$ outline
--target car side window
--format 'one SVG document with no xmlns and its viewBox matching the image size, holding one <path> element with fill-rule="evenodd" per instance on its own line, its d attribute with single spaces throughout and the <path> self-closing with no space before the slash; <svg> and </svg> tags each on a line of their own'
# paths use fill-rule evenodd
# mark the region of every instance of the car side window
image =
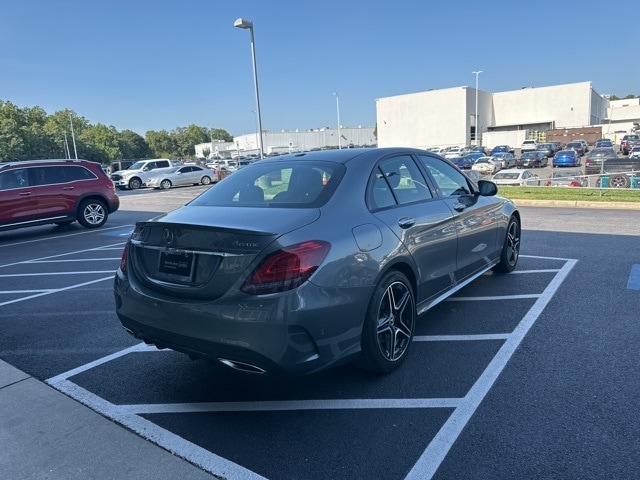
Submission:
<svg viewBox="0 0 640 480">
<path fill-rule="evenodd" d="M 154 166 L 149 168 L 167 168 L 171 166 L 169 162 L 170 161 L 164 160 L 162 161 L 153 162 L 154 164 Z"/>
<path fill-rule="evenodd" d="M 425 167 L 429 172 L 437 185 L 443 196 L 457 196 L 471 194 L 472 190 L 466 177 L 461 172 L 451 165 L 438 158 L 425 155 L 420 155 L 419 157 Z"/>
<path fill-rule="evenodd" d="M 58 184 L 66 183 L 64 172 L 62 168 L 58 166 L 44 166 L 42 167 L 36 167 L 33 169 L 35 176 L 35 185 L 38 186 Z"/>
<path fill-rule="evenodd" d="M 29 185 L 27 172 L 26 169 L 14 169 L 0 173 L 0 190 L 8 190 L 21 188 Z"/>
<path fill-rule="evenodd" d="M 83 167 L 75 166 L 63 166 L 62 168 L 67 182 L 82 180 L 91 180 L 97 178 L 95 174 Z"/>
<path fill-rule="evenodd" d="M 367 200 L 372 209 L 379 209 L 397 205 L 402 205 L 432 199 L 433 195 L 424 178 L 412 157 L 403 155 L 386 159 L 379 163 L 372 173 L 372 177 L 367 192 Z"/>
</svg>

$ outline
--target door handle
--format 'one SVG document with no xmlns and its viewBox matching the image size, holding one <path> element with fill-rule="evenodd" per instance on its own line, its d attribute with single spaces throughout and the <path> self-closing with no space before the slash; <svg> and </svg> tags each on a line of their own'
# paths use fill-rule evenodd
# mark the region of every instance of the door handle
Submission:
<svg viewBox="0 0 640 480">
<path fill-rule="evenodd" d="M 463 203 L 457 202 L 455 202 L 452 206 L 457 212 L 461 212 L 466 209 L 466 207 Z"/>
<path fill-rule="evenodd" d="M 75 188 L 73 187 L 63 187 L 63 190 L 72 190 Z"/>
<path fill-rule="evenodd" d="M 405 229 L 410 227 L 414 225 L 415 223 L 415 219 L 410 217 L 403 217 L 398 220 L 398 224 L 401 228 Z"/>
<path fill-rule="evenodd" d="M 28 191 L 30 192 L 22 192 L 18 194 L 21 196 L 26 196 L 31 195 L 32 192 Z"/>
</svg>

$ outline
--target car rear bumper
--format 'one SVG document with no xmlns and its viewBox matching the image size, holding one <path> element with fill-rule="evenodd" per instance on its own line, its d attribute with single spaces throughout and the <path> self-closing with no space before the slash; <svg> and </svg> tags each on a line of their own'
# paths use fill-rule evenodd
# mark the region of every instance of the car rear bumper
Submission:
<svg viewBox="0 0 640 480">
<path fill-rule="evenodd" d="M 188 354 L 193 358 L 209 358 L 221 362 L 228 361 L 244 367 L 236 369 L 279 376 L 296 376 L 314 372 L 353 358 L 359 354 L 364 312 L 353 307 L 354 295 L 357 302 L 366 304 L 358 296 L 365 293 L 362 288 L 350 295 L 341 292 L 345 303 L 333 305 L 326 304 L 326 291 L 307 281 L 304 293 L 299 289 L 284 294 L 260 296 L 241 295 L 243 299 L 224 297 L 211 301 L 196 301 L 158 295 L 132 283 L 119 270 L 114 280 L 114 291 L 117 315 L 123 327 L 131 334 L 146 343 Z"/>
</svg>

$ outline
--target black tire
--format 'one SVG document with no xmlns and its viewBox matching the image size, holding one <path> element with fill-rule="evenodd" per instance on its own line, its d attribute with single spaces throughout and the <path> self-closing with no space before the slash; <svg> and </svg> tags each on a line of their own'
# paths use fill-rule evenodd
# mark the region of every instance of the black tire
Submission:
<svg viewBox="0 0 640 480">
<path fill-rule="evenodd" d="M 358 366 L 366 370 L 377 373 L 388 373 L 394 371 L 406 357 L 413 339 L 417 315 L 413 289 L 406 276 L 400 272 L 394 270 L 385 274 L 376 287 L 369 304 L 363 326 L 361 355 L 357 362 Z"/>
<path fill-rule="evenodd" d="M 211 184 L 211 178 L 208 176 L 203 176 L 201 180 L 201 184 L 203 185 L 207 185 Z"/>
<path fill-rule="evenodd" d="M 167 179 L 165 179 L 161 181 L 160 186 L 161 189 L 170 189 L 172 185 L 171 181 Z"/>
<path fill-rule="evenodd" d="M 519 256 L 521 236 L 521 228 L 518 219 L 514 216 L 512 216 L 509 221 L 505 238 L 500 258 L 500 262 L 492 268 L 496 272 L 505 273 L 509 273 L 513 271 L 517 264 Z"/>
<path fill-rule="evenodd" d="M 140 179 L 136 177 L 135 177 L 131 179 L 130 180 L 128 184 L 129 189 L 133 190 L 138 189 L 142 186 L 142 183 Z"/>
<path fill-rule="evenodd" d="M 610 175 L 608 185 L 611 188 L 629 188 L 631 184 L 630 178 L 624 174 L 616 174 L 614 175 Z"/>
<path fill-rule="evenodd" d="M 106 206 L 102 201 L 94 199 L 82 201 L 78 210 L 78 222 L 83 226 L 87 228 L 96 228 L 100 227 L 106 223 L 108 216 L 108 212 Z"/>
</svg>

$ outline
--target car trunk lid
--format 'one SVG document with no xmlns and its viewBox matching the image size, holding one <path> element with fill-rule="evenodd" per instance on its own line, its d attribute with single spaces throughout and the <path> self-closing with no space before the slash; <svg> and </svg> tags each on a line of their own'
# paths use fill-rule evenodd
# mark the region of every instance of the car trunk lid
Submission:
<svg viewBox="0 0 640 480">
<path fill-rule="evenodd" d="M 232 207 L 187 206 L 147 222 L 139 222 L 132 236 L 129 248 L 129 267 L 138 280 L 146 287 L 162 294 L 194 299 L 215 299 L 226 293 L 240 279 L 249 273 L 248 268 L 257 256 L 283 234 L 301 227 L 316 220 L 320 215 L 317 209 L 245 208 Z"/>
</svg>

